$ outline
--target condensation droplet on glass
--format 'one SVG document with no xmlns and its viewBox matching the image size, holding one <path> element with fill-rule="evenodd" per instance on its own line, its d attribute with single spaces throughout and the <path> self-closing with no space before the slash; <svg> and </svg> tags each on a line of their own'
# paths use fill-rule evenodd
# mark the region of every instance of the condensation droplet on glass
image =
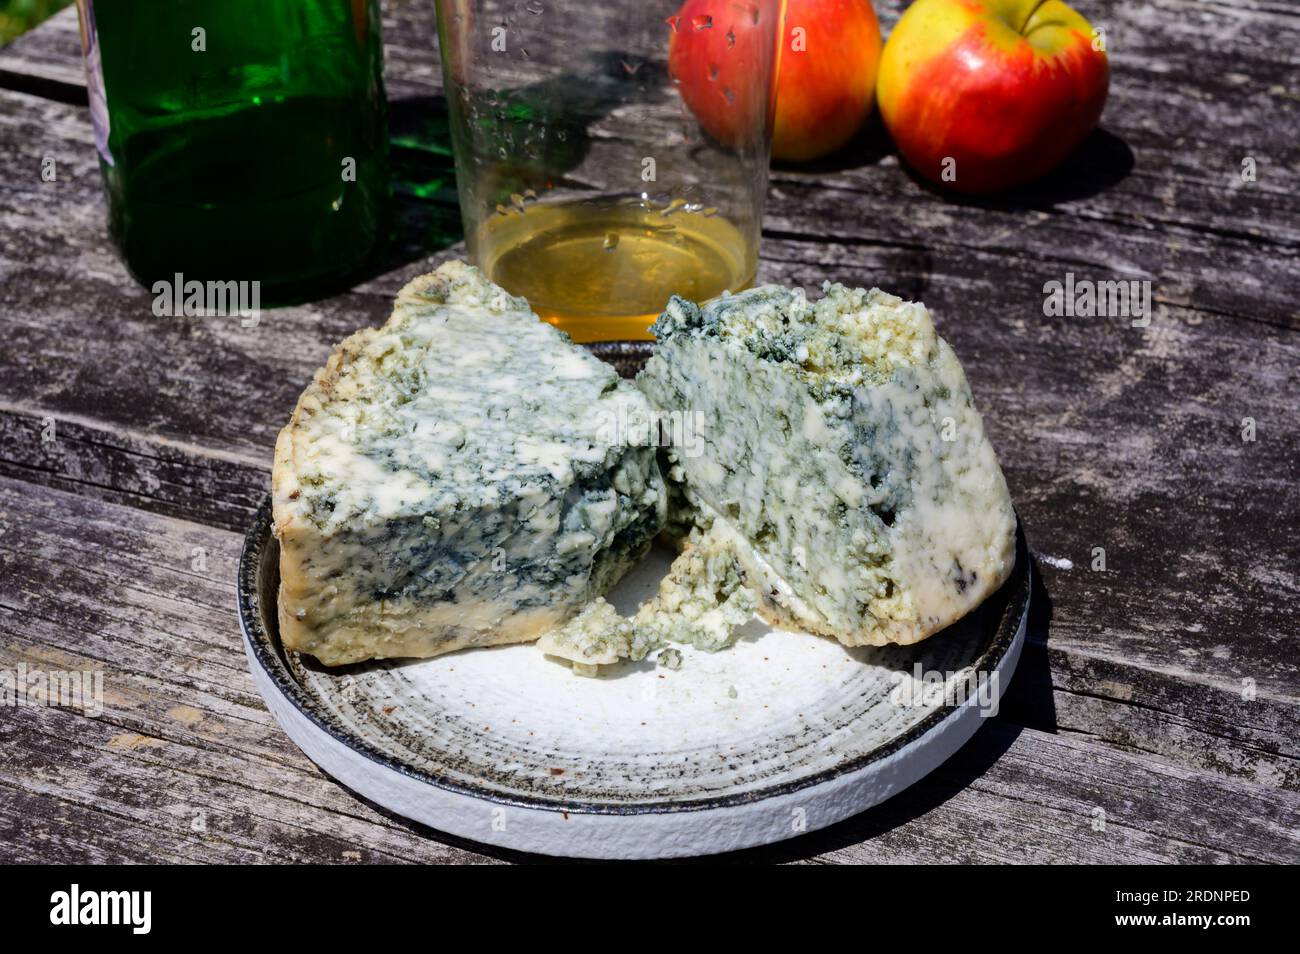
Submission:
<svg viewBox="0 0 1300 954">
<path fill-rule="evenodd" d="M 680 19 L 678 16 L 671 16 L 664 21 L 674 33 L 678 32 L 678 27 Z"/>
<path fill-rule="evenodd" d="M 604 250 L 612 252 L 616 249 L 619 243 L 620 236 L 614 232 L 607 232 L 604 238 L 603 246 Z"/>
<path fill-rule="evenodd" d="M 712 28 L 713 20 L 711 16 L 701 14 L 692 18 L 692 24 L 695 30 L 699 31 Z"/>
</svg>

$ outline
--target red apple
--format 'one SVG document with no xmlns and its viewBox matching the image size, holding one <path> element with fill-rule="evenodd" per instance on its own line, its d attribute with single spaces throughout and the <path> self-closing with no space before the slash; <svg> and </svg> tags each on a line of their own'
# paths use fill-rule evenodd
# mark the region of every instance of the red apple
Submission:
<svg viewBox="0 0 1300 954">
<path fill-rule="evenodd" d="M 755 82 L 755 75 L 765 73 L 776 54 L 767 25 L 762 22 L 763 7 L 759 3 L 742 0 L 686 0 L 675 16 L 670 17 L 669 72 L 682 97 L 703 130 L 725 145 L 740 149 L 757 145 L 767 127 L 770 89 Z"/>
<path fill-rule="evenodd" d="M 921 175 L 960 192 L 985 193 L 1039 178 L 1072 152 L 1097 125 L 1108 92 L 1109 70 L 1103 43 L 1085 18 L 1059 0 L 917 0 L 899 20 L 883 51 L 877 90 L 882 118 L 904 159 Z"/>
<path fill-rule="evenodd" d="M 831 153 L 850 139 L 870 114 L 882 42 L 878 23 L 869 0 L 786 0 L 784 27 L 774 50 L 764 16 L 778 15 L 779 4 L 761 4 L 752 0 L 687 0 L 672 19 L 668 68 L 683 98 L 702 128 L 712 137 L 731 147 L 752 146 L 765 126 L 770 91 L 755 84 L 752 77 L 774 58 L 777 81 L 772 154 L 777 159 L 804 160 Z"/>
<path fill-rule="evenodd" d="M 772 152 L 774 158 L 791 161 L 802 161 L 829 154 L 849 142 L 871 113 L 882 42 L 879 24 L 869 0 L 787 0 L 783 39 L 779 56 L 777 100 Z"/>
</svg>

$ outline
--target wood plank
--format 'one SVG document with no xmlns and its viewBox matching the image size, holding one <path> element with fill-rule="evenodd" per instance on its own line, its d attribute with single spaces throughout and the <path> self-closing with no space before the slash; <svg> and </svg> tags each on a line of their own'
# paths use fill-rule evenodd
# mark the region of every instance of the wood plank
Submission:
<svg viewBox="0 0 1300 954">
<path fill-rule="evenodd" d="M 0 780 L 0 838 L 5 862 L 11 864 L 198 864 L 204 857 L 172 846 L 156 844 L 154 839 L 142 839 L 134 828 L 116 815 L 68 801 L 32 793 L 22 788 L 10 787 Z M 254 861 L 256 857 L 251 851 L 245 861 Z M 0 739 L 6 732 L 0 726 Z"/>
<path fill-rule="evenodd" d="M 56 418 L 41 410 L 0 405 L 0 474 L 32 480 L 65 490 L 87 492 L 105 499 L 190 518 L 232 530 L 242 530 L 270 484 L 265 459 L 212 452 L 196 445 L 119 429 L 107 430 L 102 425 L 63 415 Z"/>
<path fill-rule="evenodd" d="M 81 52 L 76 8 L 69 6 L 40 25 L 0 47 L 0 87 L 39 93 L 50 97 L 84 104 L 87 100 L 85 89 L 86 80 Z"/>
<path fill-rule="evenodd" d="M 1151 754 L 1182 765 L 1271 787 L 1300 791 L 1300 745 L 1294 733 L 1298 712 L 1293 701 L 1268 698 L 1247 700 L 1239 693 L 1200 683 L 1183 671 L 1169 672 L 1135 668 L 1125 660 L 1115 661 L 1098 655 L 1090 642 L 1058 648 L 1042 629 L 1032 629 L 1019 669 L 1001 708 L 1001 715 L 1010 723 L 1064 735 L 1079 735 L 1126 752 Z"/>
<path fill-rule="evenodd" d="M 231 589 L 239 538 L 229 532 L 0 478 L 0 667 L 103 673 L 104 711 L 90 714 L 73 707 L 21 706 L 0 722 L 0 852 L 5 860 L 116 861 L 146 860 L 327 862 L 521 860 L 522 856 L 458 842 L 395 818 L 358 799 L 317 771 L 281 732 L 259 702 L 243 660 Z M 1300 792 L 1227 778 L 1160 758 L 1121 752 L 1088 738 L 1024 730 L 1001 719 L 992 721 L 956 759 L 908 793 L 865 815 L 788 845 L 743 854 L 754 860 L 825 860 L 1171 861 L 1294 860 L 1300 848 L 1295 824 Z M 1091 831 L 1097 808 L 1105 812 L 1106 831 Z"/>
</svg>

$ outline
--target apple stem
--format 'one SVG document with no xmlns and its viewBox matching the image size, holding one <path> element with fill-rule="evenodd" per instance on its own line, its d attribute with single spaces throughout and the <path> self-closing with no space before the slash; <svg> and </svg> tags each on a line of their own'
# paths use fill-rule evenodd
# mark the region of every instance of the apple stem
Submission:
<svg viewBox="0 0 1300 954">
<path fill-rule="evenodd" d="M 1037 0 L 1037 1 L 1027 15 L 1017 31 L 1024 35 L 1025 28 L 1041 6 L 1042 6 L 1049 0 Z"/>
</svg>

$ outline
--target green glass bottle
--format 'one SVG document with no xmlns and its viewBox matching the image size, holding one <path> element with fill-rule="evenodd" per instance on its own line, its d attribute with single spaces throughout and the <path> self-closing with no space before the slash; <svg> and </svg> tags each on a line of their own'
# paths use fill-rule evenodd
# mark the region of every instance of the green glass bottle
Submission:
<svg viewBox="0 0 1300 954">
<path fill-rule="evenodd" d="M 386 122 L 378 0 L 78 0 L 95 132 L 108 197 L 110 230 L 131 272 L 147 285 L 182 273 L 186 281 L 260 281 L 263 301 L 299 299 L 333 289 L 360 267 L 383 234 L 389 188 Z"/>
</svg>

